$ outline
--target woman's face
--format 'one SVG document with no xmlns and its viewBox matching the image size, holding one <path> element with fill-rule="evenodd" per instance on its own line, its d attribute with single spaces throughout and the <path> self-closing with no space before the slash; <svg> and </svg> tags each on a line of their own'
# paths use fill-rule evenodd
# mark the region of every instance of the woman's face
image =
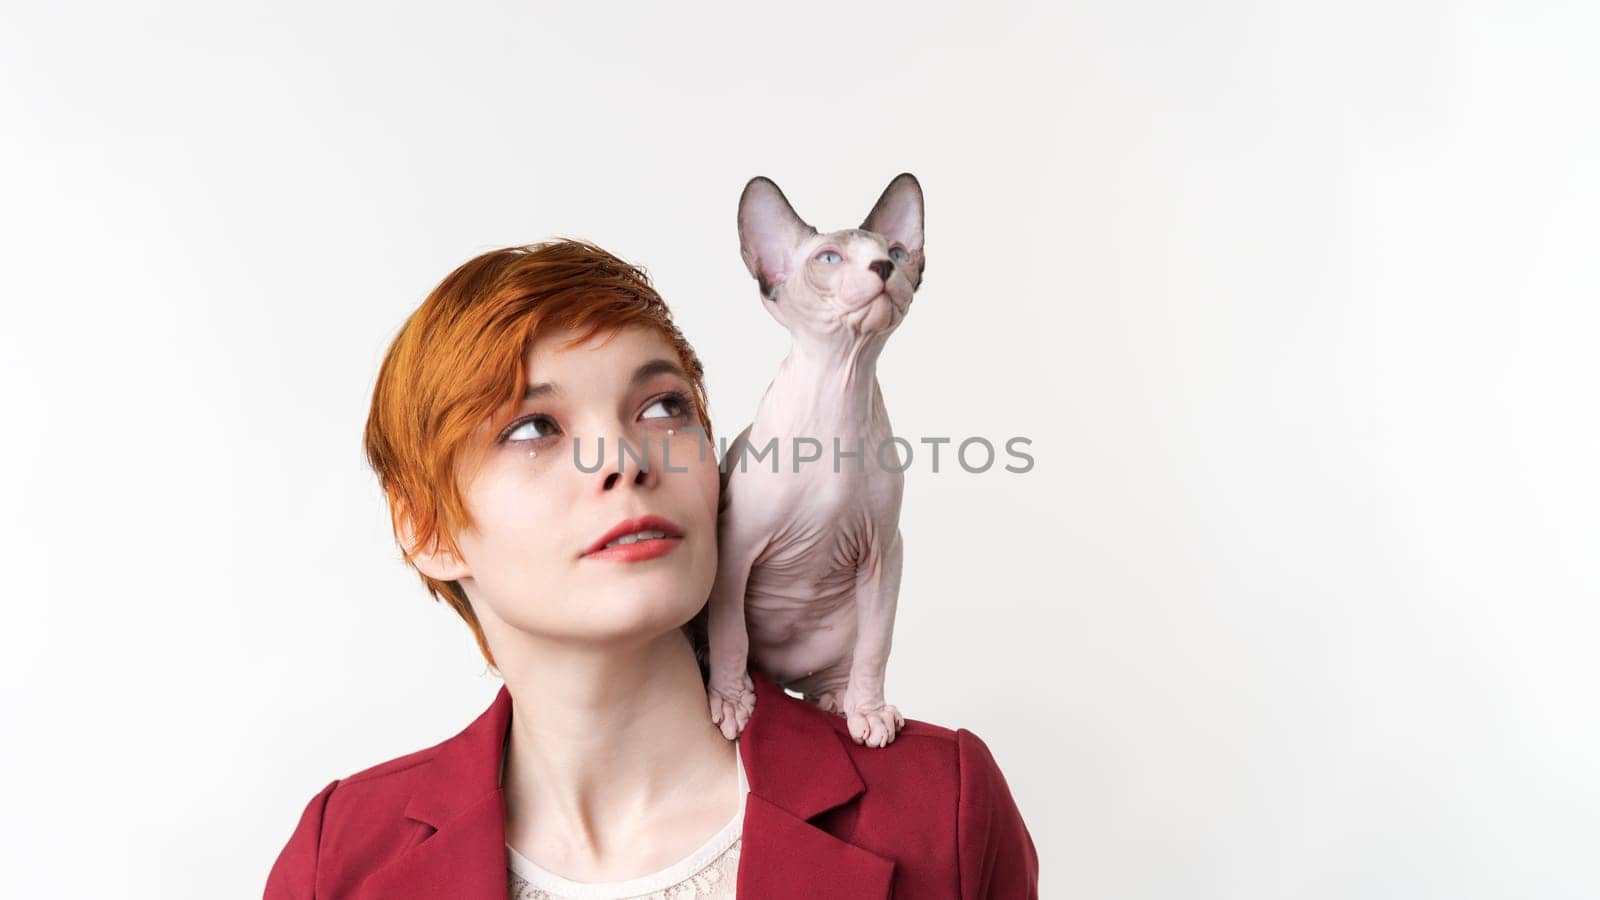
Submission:
<svg viewBox="0 0 1600 900">
<path fill-rule="evenodd" d="M 597 643 L 648 641 L 689 621 L 707 601 L 717 566 L 716 528 L 720 481 L 716 458 L 700 426 L 689 382 L 671 345 L 658 333 L 641 325 L 558 350 L 573 333 L 555 333 L 536 340 L 527 351 L 528 395 L 501 430 L 486 422 L 475 445 L 484 449 L 476 476 L 464 491 L 477 527 L 456 537 L 463 555 L 453 576 L 462 582 L 502 668 L 526 637 Z M 648 515 L 661 518 L 669 535 L 598 553 L 590 551 L 619 525 Z"/>
</svg>

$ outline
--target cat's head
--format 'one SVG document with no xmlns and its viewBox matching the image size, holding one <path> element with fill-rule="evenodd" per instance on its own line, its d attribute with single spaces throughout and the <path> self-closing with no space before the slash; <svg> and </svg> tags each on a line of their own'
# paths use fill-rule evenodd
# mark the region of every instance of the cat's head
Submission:
<svg viewBox="0 0 1600 900">
<path fill-rule="evenodd" d="M 907 313 L 924 271 L 923 197 L 917 178 L 904 172 L 892 180 L 859 227 L 821 234 L 797 215 L 775 183 L 764 177 L 753 178 L 745 187 L 739 203 L 738 226 L 743 259 L 760 288 L 764 306 L 792 332 L 817 334 L 890 332 L 899 325 Z"/>
</svg>

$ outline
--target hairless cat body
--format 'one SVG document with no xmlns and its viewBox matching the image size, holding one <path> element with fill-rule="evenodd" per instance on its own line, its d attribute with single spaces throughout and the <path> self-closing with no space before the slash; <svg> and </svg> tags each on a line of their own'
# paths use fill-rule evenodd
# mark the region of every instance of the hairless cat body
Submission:
<svg viewBox="0 0 1600 900">
<path fill-rule="evenodd" d="M 792 334 L 792 347 L 762 399 L 752 423 L 727 447 L 719 520 L 719 566 L 709 602 L 710 706 L 712 719 L 731 740 L 743 729 L 756 702 L 748 664 L 822 708 L 845 716 L 856 743 L 879 748 L 894 740 L 905 719 L 883 696 L 901 573 L 902 542 L 898 524 L 904 485 L 903 466 L 875 373 L 879 353 L 908 311 L 924 270 L 922 192 L 916 177 L 904 172 L 892 180 L 859 228 L 820 234 L 797 215 L 775 183 L 761 176 L 749 181 L 739 202 L 738 225 L 742 256 L 759 286 L 764 307 Z M 809 439 L 819 458 L 791 456 L 797 440 Z"/>
</svg>

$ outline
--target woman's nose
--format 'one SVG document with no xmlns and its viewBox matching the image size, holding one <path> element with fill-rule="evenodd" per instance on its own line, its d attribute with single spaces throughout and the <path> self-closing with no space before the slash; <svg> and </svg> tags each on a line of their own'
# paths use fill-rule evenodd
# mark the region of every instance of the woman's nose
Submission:
<svg viewBox="0 0 1600 900">
<path fill-rule="evenodd" d="M 600 473 L 603 490 L 612 490 L 625 483 L 630 483 L 636 486 L 649 486 L 657 480 L 657 461 L 660 449 L 652 447 L 647 439 L 640 439 L 623 436 L 616 439 L 614 447 L 609 448 Z"/>
<path fill-rule="evenodd" d="M 627 476 L 625 472 L 612 466 L 612 470 L 607 474 L 603 482 L 603 489 L 611 490 Z M 633 470 L 632 480 L 635 485 L 643 485 L 649 476 L 649 472 L 642 468 Z"/>
</svg>

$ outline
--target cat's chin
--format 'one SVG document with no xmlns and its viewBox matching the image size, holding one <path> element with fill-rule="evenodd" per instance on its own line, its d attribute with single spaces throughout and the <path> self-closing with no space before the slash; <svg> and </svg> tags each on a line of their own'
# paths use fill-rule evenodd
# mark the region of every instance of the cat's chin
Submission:
<svg viewBox="0 0 1600 900">
<path fill-rule="evenodd" d="M 887 292 L 882 292 L 860 307 L 859 329 L 864 332 L 872 332 L 889 331 L 896 327 L 904 316 L 903 311 L 894 302 Z"/>
</svg>

